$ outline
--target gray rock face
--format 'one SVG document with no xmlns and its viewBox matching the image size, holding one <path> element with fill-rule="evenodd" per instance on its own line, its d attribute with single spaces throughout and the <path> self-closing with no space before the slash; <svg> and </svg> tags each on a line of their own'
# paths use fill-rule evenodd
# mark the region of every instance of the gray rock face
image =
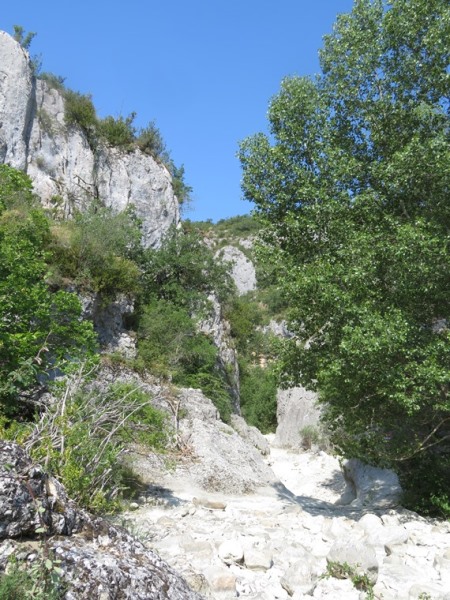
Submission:
<svg viewBox="0 0 450 600">
<path fill-rule="evenodd" d="M 44 524 L 49 534 L 58 534 L 69 535 L 80 530 L 88 520 L 88 516 L 81 511 L 77 510 L 74 504 L 69 501 L 62 486 L 55 480 L 46 476 L 42 468 L 37 465 L 33 465 L 23 449 L 13 442 L 0 441 L 0 539 L 37 535 L 35 530 Z M 42 514 L 37 510 L 41 507 L 45 510 Z"/>
<path fill-rule="evenodd" d="M 236 285 L 239 295 L 242 295 L 256 289 L 256 274 L 254 265 L 239 248 L 230 245 L 222 248 L 218 253 L 222 261 L 230 264 L 230 274 Z"/>
<path fill-rule="evenodd" d="M 55 481 L 46 477 L 39 466 L 33 465 L 23 450 L 14 443 L 0 441 L 0 541 L 0 573 L 5 569 L 10 555 L 18 553 L 30 562 L 36 558 L 36 548 L 27 548 L 27 543 L 12 539 L 25 537 L 40 540 L 36 528 L 44 525 L 52 536 L 47 540 L 48 549 L 53 552 L 61 562 L 62 580 L 67 586 L 66 600 L 84 599 L 113 600 L 125 599 L 136 600 L 201 600 L 200 596 L 191 590 L 185 581 L 162 560 L 127 533 L 102 519 L 94 519 L 76 507 L 67 497 L 62 486 Z M 38 506 L 44 506 L 45 510 L 39 518 Z"/>
<path fill-rule="evenodd" d="M 200 411 L 208 410 L 212 403 L 198 391 L 192 390 L 184 390 L 187 400 L 183 405 L 187 415 L 180 421 L 180 432 L 188 442 L 197 459 L 189 467 L 189 474 L 198 486 L 206 490 L 232 494 L 246 493 L 272 482 L 274 478 L 272 471 L 265 464 L 259 451 L 247 442 L 231 427 L 216 419 L 206 421 L 198 415 Z"/>
<path fill-rule="evenodd" d="M 142 221 L 143 245 L 157 247 L 168 228 L 180 220 L 178 201 L 174 195 L 170 175 L 166 168 L 151 157 L 137 150 L 127 153 L 100 143 L 94 153 L 80 127 L 66 125 L 64 116 L 65 110 L 65 101 L 60 91 L 52 88 L 43 80 L 35 80 L 28 55 L 8 34 L 0 31 L 0 162 L 6 162 L 28 173 L 44 205 L 68 217 L 78 210 L 84 211 L 95 200 L 117 212 L 125 210 L 128 206 L 134 205 L 137 215 Z"/>
<path fill-rule="evenodd" d="M 34 84 L 29 56 L 27 52 L 5 32 L 0 31 L 0 162 L 9 164 L 14 167 L 22 170 L 26 170 L 29 137 L 32 117 L 34 109 Z"/>
<path fill-rule="evenodd" d="M 94 293 L 86 295 L 83 295 L 80 299 L 82 306 L 82 317 L 92 321 L 100 344 L 104 352 L 111 353 L 118 353 L 129 359 L 135 358 L 136 354 L 136 340 L 125 327 L 123 319 L 132 314 L 134 310 L 134 301 L 129 297 L 123 294 L 118 296 L 114 301 L 109 304 L 105 305 L 100 297 Z"/>
<path fill-rule="evenodd" d="M 221 306 L 215 295 L 211 295 L 208 299 L 211 304 L 211 310 L 209 315 L 200 322 L 199 327 L 200 331 L 211 337 L 214 344 L 218 349 L 219 366 L 226 374 L 233 403 L 233 413 L 240 415 L 240 399 L 239 370 L 236 351 L 233 347 L 231 340 L 230 327 L 229 323 L 223 318 Z"/>
<path fill-rule="evenodd" d="M 317 399 L 317 394 L 302 387 L 296 387 L 285 390 L 279 389 L 277 396 L 277 427 L 274 445 L 281 447 L 292 448 L 300 448 L 302 439 L 301 430 L 307 426 L 317 426 L 319 421 L 320 412 L 316 405 Z"/>
</svg>

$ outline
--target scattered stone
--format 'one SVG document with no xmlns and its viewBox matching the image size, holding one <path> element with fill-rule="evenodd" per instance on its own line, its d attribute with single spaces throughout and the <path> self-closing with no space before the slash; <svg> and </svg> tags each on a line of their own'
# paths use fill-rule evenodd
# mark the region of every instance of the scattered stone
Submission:
<svg viewBox="0 0 450 600">
<path fill-rule="evenodd" d="M 228 598 L 235 597 L 236 595 L 236 579 L 232 572 L 226 569 L 216 566 L 212 566 L 205 571 L 205 575 L 212 591 L 221 594 L 226 593 Z"/>
<path fill-rule="evenodd" d="M 272 554 L 270 550 L 262 549 L 254 547 L 249 547 L 244 552 L 244 561 L 245 565 L 248 569 L 257 570 L 262 570 L 264 571 L 270 569 L 272 565 Z"/>
<path fill-rule="evenodd" d="M 221 544 L 218 549 L 218 554 L 221 559 L 225 564 L 229 565 L 242 562 L 244 558 L 244 552 L 241 543 L 236 539 L 226 541 Z"/>
<path fill-rule="evenodd" d="M 314 589 L 315 585 L 312 579 L 311 566 L 308 560 L 306 558 L 294 563 L 285 573 L 280 580 L 282 586 L 291 596 L 295 593 L 309 594 Z"/>
<path fill-rule="evenodd" d="M 194 497 L 191 502 L 195 505 L 194 506 L 206 508 L 212 510 L 225 510 L 226 508 L 226 503 L 222 502 L 199 498 Z"/>
<path fill-rule="evenodd" d="M 343 540 L 334 543 L 329 552 L 327 558 L 328 563 L 337 563 L 342 564 L 346 563 L 355 569 L 355 572 L 361 575 L 367 575 L 370 581 L 374 584 L 377 580 L 379 566 L 375 551 L 371 546 L 368 546 L 358 540 Z"/>
</svg>

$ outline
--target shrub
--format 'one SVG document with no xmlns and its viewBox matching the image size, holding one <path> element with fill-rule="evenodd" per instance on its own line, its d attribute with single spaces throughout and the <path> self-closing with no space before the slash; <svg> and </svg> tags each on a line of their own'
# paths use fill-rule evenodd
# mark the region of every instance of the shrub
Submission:
<svg viewBox="0 0 450 600">
<path fill-rule="evenodd" d="M 270 367 L 263 368 L 258 366 L 252 366 L 240 360 L 240 373 L 241 377 L 240 394 L 242 414 L 249 424 L 257 427 L 261 432 L 266 433 L 275 431 L 277 423 L 276 408 L 277 410 L 277 382 L 276 377 L 273 371 Z"/>
<path fill-rule="evenodd" d="M 214 293 L 223 301 L 234 289 L 233 284 L 227 272 L 227 268 L 216 261 L 211 251 L 204 243 L 200 235 L 196 232 L 186 233 L 173 227 L 168 232 L 158 250 L 148 249 L 143 255 L 141 265 L 143 285 L 145 292 L 145 301 L 154 298 L 167 300 L 176 305 L 187 308 L 192 312 L 197 311 L 205 305 L 205 297 L 209 294 Z"/>
<path fill-rule="evenodd" d="M 44 72 L 39 74 L 39 79 L 45 81 L 50 88 L 55 89 L 62 92 L 66 89 L 64 83 L 66 78 L 58 75 L 56 75 L 50 72 Z"/>
<path fill-rule="evenodd" d="M 114 214 L 111 209 L 93 207 L 89 212 L 77 215 L 73 221 L 55 225 L 52 230 L 53 238 L 51 246 L 53 277 L 56 284 L 59 277 L 69 278 L 82 287 L 96 291 L 105 298 L 113 298 L 119 293 L 135 293 L 139 287 L 140 270 L 132 258 L 140 251 L 140 224 L 132 212 Z"/>
<path fill-rule="evenodd" d="M 62 571 L 58 565 L 61 561 L 54 558 L 45 541 L 41 541 L 39 549 L 32 562 L 28 562 L 24 563 L 19 561 L 12 555 L 6 568 L 6 572 L 0 577 L 0 600 L 61 600 L 65 597 L 66 589 L 66 584 L 61 580 Z"/>
<path fill-rule="evenodd" d="M 136 144 L 141 151 L 152 156 L 156 160 L 164 161 L 168 159 L 168 154 L 166 146 L 159 129 L 156 125 L 155 121 L 151 121 L 146 127 L 139 130 L 136 140 Z"/>
<path fill-rule="evenodd" d="M 171 302 L 161 299 L 147 304 L 141 314 L 138 331 L 138 345 L 139 359 L 144 363 L 146 368 L 155 375 L 172 380 L 176 385 L 201 389 L 205 395 L 211 399 L 220 412 L 222 419 L 229 419 L 231 412 L 230 398 L 226 382 L 218 369 L 218 351 L 211 340 L 204 334 L 197 332 L 195 323 L 185 308 L 175 306 Z"/>
<path fill-rule="evenodd" d="M 24 445 L 35 460 L 47 465 L 49 472 L 63 483 L 69 496 L 93 512 L 114 512 L 120 508 L 120 502 L 126 490 L 126 483 L 129 473 L 121 460 L 125 450 L 125 444 L 132 441 L 160 450 L 164 449 L 169 441 L 169 432 L 165 414 L 152 407 L 152 399 L 137 386 L 129 385 L 114 385 L 106 389 L 89 385 L 85 380 L 86 374 L 82 368 L 78 373 L 64 382 L 60 389 L 56 389 L 57 399 L 44 410 L 37 423 L 31 427 Z"/>
<path fill-rule="evenodd" d="M 135 129 L 133 126 L 133 122 L 137 114 L 133 112 L 128 117 L 124 118 L 120 116 L 116 118 L 109 116 L 99 121 L 98 122 L 97 128 L 99 136 L 105 140 L 109 145 L 127 150 L 131 150 L 133 146 L 135 138 Z"/>
<path fill-rule="evenodd" d="M 174 193 L 179 203 L 185 206 L 189 203 L 191 199 L 192 187 L 187 185 L 184 179 L 185 174 L 185 170 L 183 165 L 177 168 L 171 160 L 169 167 L 169 171 L 172 177 L 172 184 Z"/>
<path fill-rule="evenodd" d="M 81 128 L 87 139 L 90 146 L 93 150 L 96 148 L 97 140 L 97 131 L 98 123 L 95 108 L 93 104 L 91 95 L 87 94 L 83 94 L 70 90 L 66 90 L 64 95 L 65 99 L 65 121 L 68 126 L 77 126 Z"/>
</svg>

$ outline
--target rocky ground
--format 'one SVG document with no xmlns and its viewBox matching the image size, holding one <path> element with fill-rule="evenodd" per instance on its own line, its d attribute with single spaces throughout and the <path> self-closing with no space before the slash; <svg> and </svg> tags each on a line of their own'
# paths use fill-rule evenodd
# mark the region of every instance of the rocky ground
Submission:
<svg viewBox="0 0 450 600">
<path fill-rule="evenodd" d="M 322 452 L 295 453 L 273 447 L 265 460 L 275 474 L 274 481 L 252 493 L 235 495 L 201 490 L 180 471 L 160 475 L 149 488 L 138 509 L 125 515 L 129 528 L 188 580 L 191 586 L 207 598 L 224 600 L 237 597 L 255 600 L 282 600 L 308 598 L 336 600 L 354 600 L 373 597 L 385 600 L 450 600 L 450 523 L 426 520 L 401 508 L 380 508 L 356 501 L 342 505 L 352 499 L 337 459 Z M 326 577 L 329 562 L 353 565 L 351 576 L 363 576 L 369 584 L 365 591 L 357 588 L 339 566 L 334 572 L 335 577 Z"/>
</svg>

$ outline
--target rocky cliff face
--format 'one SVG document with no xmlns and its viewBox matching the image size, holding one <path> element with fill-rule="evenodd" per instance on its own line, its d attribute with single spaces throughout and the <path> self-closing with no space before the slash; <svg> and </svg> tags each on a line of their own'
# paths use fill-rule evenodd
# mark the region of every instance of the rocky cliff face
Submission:
<svg viewBox="0 0 450 600">
<path fill-rule="evenodd" d="M 62 92 L 51 87 L 44 80 L 35 79 L 27 52 L 5 32 L 0 32 L 0 161 L 27 172 L 33 180 L 35 190 L 45 206 L 58 210 L 67 218 L 76 210 L 84 210 L 95 200 L 116 211 L 122 211 L 132 204 L 143 225 L 143 243 L 146 247 L 158 245 L 163 235 L 171 225 L 178 224 L 180 218 L 178 201 L 173 192 L 170 174 L 164 166 L 156 162 L 152 157 L 137 150 L 126 152 L 101 144 L 93 151 L 81 129 L 75 126 L 67 126 L 64 119 L 65 101 Z"/>
</svg>

